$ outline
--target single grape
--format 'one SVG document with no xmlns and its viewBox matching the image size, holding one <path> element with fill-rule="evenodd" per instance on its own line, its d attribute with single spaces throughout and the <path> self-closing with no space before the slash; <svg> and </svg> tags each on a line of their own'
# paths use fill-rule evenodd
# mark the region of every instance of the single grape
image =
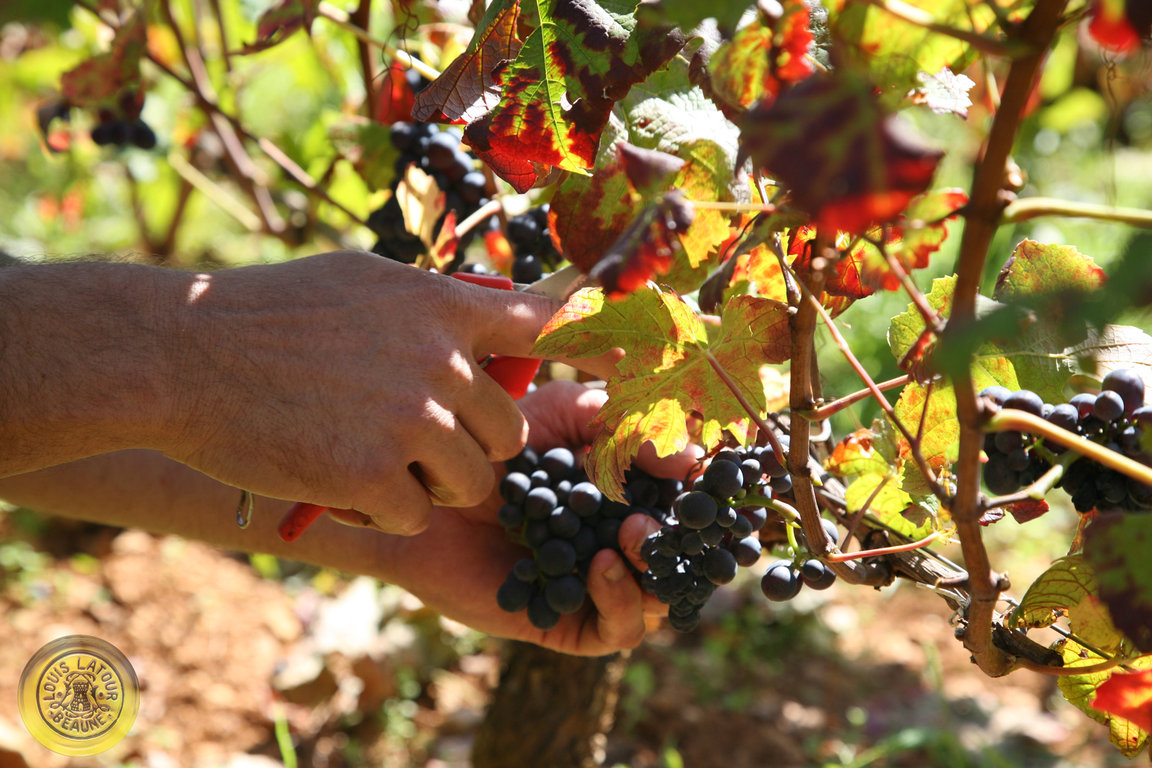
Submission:
<svg viewBox="0 0 1152 768">
<path fill-rule="evenodd" d="M 763 576 L 761 582 L 761 591 L 768 600 L 780 602 L 791 600 L 798 595 L 802 585 L 800 574 L 789 561 L 778 561 L 770 566 Z"/>
<path fill-rule="evenodd" d="M 1000 453 L 1009 454 L 1023 447 L 1023 435 L 1018 431 L 1010 430 L 995 433 L 993 440 L 996 448 Z"/>
<path fill-rule="evenodd" d="M 728 528 L 735 524 L 739 516 L 733 508 L 727 505 L 720 505 L 718 509 L 716 520 L 717 524 L 724 528 Z"/>
<path fill-rule="evenodd" d="M 513 504 L 504 504 L 498 509 L 497 518 L 501 525 L 507 528 L 517 528 L 525 522 L 525 515 L 521 506 Z"/>
<path fill-rule="evenodd" d="M 570 507 L 562 506 L 552 510 L 548 518 L 549 529 L 556 537 L 570 539 L 578 533 L 582 524 L 581 519 Z"/>
<path fill-rule="evenodd" d="M 441 131 L 430 138 L 426 152 L 431 167 L 437 170 L 444 170 L 452 164 L 460 140 L 453 133 L 446 131 Z"/>
<path fill-rule="evenodd" d="M 497 603 L 502 610 L 513 613 L 523 610 L 528 606 L 535 592 L 535 586 L 531 583 L 517 578 L 514 574 L 510 574 L 497 591 Z"/>
<path fill-rule="evenodd" d="M 541 279 L 544 273 L 544 266 L 542 261 L 535 255 L 531 253 L 525 253 L 516 256 L 513 262 L 511 270 L 511 277 L 514 282 L 518 283 L 531 284 Z"/>
<path fill-rule="evenodd" d="M 1078 418 L 1081 419 L 1092 413 L 1096 397 L 1088 393 L 1080 393 L 1075 395 L 1069 400 L 1069 404 L 1077 408 Z"/>
<path fill-rule="evenodd" d="M 1004 495 L 1012 493 L 1020 488 L 1020 472 L 1011 468 L 1003 455 L 990 456 L 984 467 L 983 474 L 984 482 L 990 492 L 996 495 Z"/>
<path fill-rule="evenodd" d="M 1110 422 L 1122 417 L 1125 411 L 1125 404 L 1121 395 L 1114 391 L 1106 390 L 1100 392 L 1095 399 L 1093 407 L 1093 415 L 1105 422 Z"/>
<path fill-rule="evenodd" d="M 523 503 L 525 514 L 528 519 L 537 520 L 547 519 L 558 504 L 558 496 L 551 487 L 545 485 L 532 488 L 527 494 Z"/>
<path fill-rule="evenodd" d="M 552 538 L 545 541 L 539 546 L 536 559 L 540 571 L 546 576 L 560 576 L 571 572 L 575 566 L 577 558 L 573 545 L 567 540 L 556 538 Z"/>
<path fill-rule="evenodd" d="M 1075 431 L 1079 420 L 1079 413 L 1077 407 L 1070 403 L 1063 403 L 1055 406 L 1051 412 L 1046 418 L 1053 425 L 1069 431 Z"/>
<path fill-rule="evenodd" d="M 714 584 L 721 585 L 730 583 L 736 576 L 738 564 L 734 554 L 726 549 L 715 547 L 707 550 L 703 557 L 703 571 L 706 578 Z"/>
<path fill-rule="evenodd" d="M 718 546 L 723 540 L 726 534 L 726 530 L 714 522 L 698 532 L 705 546 L 711 547 Z"/>
<path fill-rule="evenodd" d="M 764 473 L 759 460 L 752 457 L 747 457 L 741 463 L 741 471 L 744 478 L 744 487 L 749 490 L 757 484 L 760 480 Z"/>
<path fill-rule="evenodd" d="M 1017 449 L 1005 455 L 1003 460 L 1007 467 L 1016 472 L 1022 472 L 1029 466 L 1030 460 L 1030 454 L 1023 448 L 1017 448 Z"/>
<path fill-rule="evenodd" d="M 544 594 L 537 592 L 531 598 L 526 608 L 529 621 L 536 628 L 545 631 L 554 628 L 559 622 L 561 615 L 556 610 L 552 608 Z"/>
<path fill-rule="evenodd" d="M 548 605 L 559 614 L 567 614 L 574 613 L 582 607 L 587 591 L 584 583 L 576 575 L 566 575 L 549 580 L 545 586 L 544 593 Z"/>
<path fill-rule="evenodd" d="M 784 495 L 790 493 L 792 489 L 792 480 L 790 475 L 786 474 L 778 477 L 772 477 L 770 481 L 770 487 L 774 493 Z"/>
<path fill-rule="evenodd" d="M 766 523 L 768 518 L 768 513 L 767 508 L 760 506 L 755 507 L 745 507 L 740 509 L 740 512 L 743 517 L 747 518 L 753 531 L 760 531 Z"/>
<path fill-rule="evenodd" d="M 1136 371 L 1128 369 L 1120 369 L 1107 372 L 1102 382 L 1102 390 L 1114 392 L 1120 396 L 1124 405 L 1124 411 L 1129 414 L 1144 405 L 1145 391 L 1145 384 L 1143 379 Z"/>
<path fill-rule="evenodd" d="M 1023 389 L 1012 393 L 1004 399 L 1003 406 L 1005 408 L 1018 409 L 1037 416 L 1042 416 L 1044 402 L 1040 396 L 1031 390 Z"/>
<path fill-rule="evenodd" d="M 547 474 L 550 479 L 558 482 L 574 469 L 575 463 L 575 457 L 571 450 L 562 447 L 549 450 L 540 458 L 540 466 Z"/>
<path fill-rule="evenodd" d="M 500 480 L 499 489 L 501 497 L 510 504 L 523 504 L 531 486 L 531 479 L 526 475 L 519 472 L 509 472 Z"/>
<path fill-rule="evenodd" d="M 567 503 L 580 517 L 587 517 L 595 514 L 600 511 L 603 498 L 602 492 L 592 483 L 586 481 L 574 485 L 569 493 Z"/>
<path fill-rule="evenodd" d="M 826 564 L 817 559 L 810 559 L 801 564 L 801 576 L 805 584 L 816 590 L 823 590 L 828 588 L 836 581 L 836 575 Z"/>
<path fill-rule="evenodd" d="M 526 557 L 517 560 L 512 569 L 512 573 L 519 579 L 526 582 L 532 582 L 536 580 L 539 575 L 539 570 L 534 559 L 530 557 Z"/>
<path fill-rule="evenodd" d="M 738 564 L 743 567 L 748 567 L 754 565 L 759 559 L 762 553 L 762 545 L 757 537 L 749 535 L 734 541 L 731 545 L 731 549 L 735 557 Z"/>
<path fill-rule="evenodd" d="M 523 248 L 529 248 L 535 245 L 539 237 L 541 228 L 536 219 L 528 213 L 508 219 L 507 234 L 508 239 L 517 251 Z"/>
<path fill-rule="evenodd" d="M 617 549 L 619 546 L 617 541 L 611 540 L 602 545 L 599 538 L 597 528 L 583 523 L 571 540 L 577 555 L 578 569 L 586 562 L 590 560 L 600 549 Z M 600 521 L 614 523 L 619 521 Z"/>
<path fill-rule="evenodd" d="M 680 545 L 680 551 L 684 554 L 691 556 L 699 555 L 705 550 L 705 544 L 699 531 L 689 531 L 682 537 Z"/>
<path fill-rule="evenodd" d="M 770 446 L 766 446 L 757 453 L 764 474 L 772 478 L 777 478 L 785 476 L 788 474 L 787 470 L 776 457 L 775 454 Z"/>
<path fill-rule="evenodd" d="M 406 152 L 413 147 L 416 133 L 414 124 L 405 122 L 398 122 L 392 124 L 389 136 L 389 140 L 393 147 L 402 152 Z"/>
<path fill-rule="evenodd" d="M 987 399 L 998 406 L 1002 406 L 1004 402 L 1012 393 L 1010 389 L 1001 385 L 992 385 L 981 390 L 977 396 Z"/>
<path fill-rule="evenodd" d="M 744 483 L 744 479 L 740 464 L 727 460 L 714 460 L 704 471 L 701 489 L 720 499 L 730 498 L 742 489 Z"/>
<path fill-rule="evenodd" d="M 715 522 L 718 511 L 718 505 L 714 498 L 706 492 L 693 490 L 680 497 L 676 506 L 676 514 L 681 523 L 687 527 L 698 530 L 705 528 Z"/>
</svg>

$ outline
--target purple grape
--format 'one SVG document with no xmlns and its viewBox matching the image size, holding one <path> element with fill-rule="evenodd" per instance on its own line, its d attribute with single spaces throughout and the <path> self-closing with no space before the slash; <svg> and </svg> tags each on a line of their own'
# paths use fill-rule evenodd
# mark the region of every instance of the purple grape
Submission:
<svg viewBox="0 0 1152 768">
<path fill-rule="evenodd" d="M 1004 399 L 1003 407 L 1020 410 L 1038 416 L 1042 415 L 1044 402 L 1040 396 L 1031 390 L 1022 389 L 1012 393 Z"/>
<path fill-rule="evenodd" d="M 1120 396 L 1124 405 L 1124 411 L 1129 414 L 1144 405 L 1145 391 L 1145 384 L 1143 379 L 1136 371 L 1128 369 L 1117 369 L 1106 374 L 1102 382 L 1102 390 L 1114 392 Z"/>
<path fill-rule="evenodd" d="M 1125 411 L 1125 404 L 1120 394 L 1114 391 L 1106 390 L 1099 393 L 1094 402 L 1093 410 L 1093 414 L 1098 418 L 1105 422 L 1110 422 L 1122 417 Z"/>
<path fill-rule="evenodd" d="M 771 601 L 782 602 L 790 600 L 798 595 L 803 583 L 798 570 L 788 561 L 778 561 L 770 566 L 761 579 L 761 590 L 765 597 Z"/>
</svg>

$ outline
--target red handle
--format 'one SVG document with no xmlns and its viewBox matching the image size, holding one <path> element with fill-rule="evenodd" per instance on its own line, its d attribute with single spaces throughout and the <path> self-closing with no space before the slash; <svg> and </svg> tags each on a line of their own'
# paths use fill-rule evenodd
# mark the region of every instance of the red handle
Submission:
<svg viewBox="0 0 1152 768">
<path fill-rule="evenodd" d="M 486 363 L 484 370 L 514 399 L 523 397 L 538 371 L 541 361 L 535 359 L 493 355 Z M 294 505 L 283 519 L 278 528 L 279 535 L 286 542 L 294 542 L 320 517 L 328 511 L 328 507 L 309 503 L 299 502 Z M 511 291 L 514 284 L 510 278 L 497 274 L 458 273 L 450 275 L 455 278 L 484 287 Z"/>
</svg>

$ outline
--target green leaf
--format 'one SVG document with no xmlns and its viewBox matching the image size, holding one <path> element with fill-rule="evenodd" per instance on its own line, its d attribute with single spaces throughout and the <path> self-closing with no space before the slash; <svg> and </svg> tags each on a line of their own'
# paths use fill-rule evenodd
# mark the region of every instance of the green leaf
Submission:
<svg viewBox="0 0 1152 768">
<path fill-rule="evenodd" d="M 1092 293 L 1105 286 L 1106 276 L 1090 257 L 1080 253 L 1072 246 L 1046 245 L 1026 239 L 1018 245 L 998 276 L 993 298 L 1014 308 L 1022 307 L 1032 310 L 1023 329 L 1001 338 L 1001 347 L 1013 361 L 1021 387 L 1033 390 L 1050 402 L 1059 402 L 1064 396 L 1064 383 L 1077 370 L 1073 358 L 1077 353 L 1073 348 L 1085 341 L 1088 328 L 1084 320 L 1084 309 L 1091 299 Z"/>
<path fill-rule="evenodd" d="M 1105 513 L 1085 530 L 1084 557 L 1095 570 L 1099 585 L 1100 598 L 1109 609 L 1117 628 L 1126 635 L 1142 653 L 1152 652 L 1152 515 Z"/>
<path fill-rule="evenodd" d="M 783 362 L 789 353 L 788 313 L 785 305 L 755 297 L 737 297 L 726 304 L 720 326 L 709 328 L 678 295 L 644 288 L 619 301 L 608 302 L 598 288 L 579 291 L 543 330 L 534 350 L 534 355 L 581 357 L 601 354 L 619 346 L 629 351 L 617 367 L 621 375 L 608 380 L 609 399 L 597 419 L 605 427 L 595 439 L 586 465 L 591 479 L 613 498 L 621 499 L 624 474 L 645 441 L 652 441 L 659 456 L 667 456 L 688 446 L 687 416 L 694 413 L 701 417 L 701 438 L 707 445 L 718 443 L 726 430 L 740 439 L 746 438 L 748 417 L 716 369 L 722 370 L 748 403 L 760 413 L 766 411 L 767 397 L 759 371 L 762 364 Z"/>
<path fill-rule="evenodd" d="M 642 4 L 638 14 L 643 20 L 655 23 L 669 23 L 686 32 L 691 31 L 706 19 L 714 18 L 721 29 L 728 30 L 733 29 L 743 14 L 752 4 L 744 0 L 654 0 Z"/>
<path fill-rule="evenodd" d="M 1113 623 L 1106 607 L 1102 605 L 1097 596 L 1098 585 L 1094 570 L 1080 555 L 1071 555 L 1057 560 L 1030 586 L 1018 605 L 1007 617 L 1006 624 L 1011 627 L 1039 628 L 1051 625 L 1063 614 L 1067 615 L 1073 631 L 1079 638 L 1108 653 L 1118 652 L 1125 639 Z"/>
<path fill-rule="evenodd" d="M 1149 734 L 1127 720 L 1092 708 L 1091 703 L 1095 697 L 1097 688 L 1114 674 L 1114 669 L 1088 674 L 1059 676 L 1057 684 L 1065 699 L 1096 721 L 1109 727 L 1110 742 L 1125 756 L 1131 758 L 1139 754 L 1147 744 Z M 1104 658 L 1069 639 L 1060 641 L 1053 646 L 1063 657 L 1065 667 L 1091 666 L 1103 662 Z M 1143 669 L 1152 667 L 1152 657 L 1143 657 L 1130 664 Z"/>
<path fill-rule="evenodd" d="M 937 73 L 946 67 L 955 72 L 962 72 L 975 58 L 976 51 L 968 44 L 953 37 L 928 30 L 924 26 L 906 21 L 875 5 L 845 0 L 831 0 L 825 4 L 829 11 L 829 22 L 833 37 L 846 45 L 845 53 L 852 51 L 851 63 L 856 67 L 867 69 L 888 104 L 895 106 L 906 100 L 906 95 L 921 86 L 920 73 Z M 971 32 L 988 32 L 995 21 L 995 14 L 983 4 L 973 4 L 963 0 L 915 0 L 909 4 L 929 14 L 936 23 Z"/>
<path fill-rule="evenodd" d="M 722 44 L 708 62 L 713 97 L 738 112 L 765 98 L 776 97 L 783 84 L 799 81 L 814 71 L 806 55 L 813 38 L 809 28 L 810 12 L 804 0 L 784 0 L 778 16 L 770 16 L 762 11 L 749 23 L 738 29 L 732 39 Z"/>
<path fill-rule="evenodd" d="M 5 0 L 0 6 L 0 26 L 10 22 L 52 23 L 60 27 L 66 27 L 69 22 L 70 12 L 75 3 L 71 0 Z"/>
<path fill-rule="evenodd" d="M 635 3 L 622 0 L 540 0 L 520 18 L 522 23 L 535 24 L 512 62 L 498 71 L 497 80 L 500 90 L 499 102 L 481 118 L 470 123 L 464 132 L 476 154 L 519 192 L 525 192 L 553 167 L 585 174 L 592 167 L 600 137 L 612 108 L 637 83 L 668 61 L 683 46 L 683 38 L 666 28 L 636 24 Z"/>
<path fill-rule="evenodd" d="M 897 360 L 907 361 L 906 367 L 912 368 L 925 358 L 934 341 L 930 339 L 926 346 L 924 341 L 927 326 L 920 312 L 914 304 L 910 303 L 906 311 L 892 319 L 888 333 L 889 346 Z M 1014 366 L 1005 352 L 995 344 L 986 341 L 976 351 L 972 371 L 977 391 L 993 384 L 1000 384 L 1014 390 L 1020 389 Z M 927 298 L 927 304 L 945 318 L 950 315 L 956 279 L 954 275 L 935 279 Z"/>
</svg>

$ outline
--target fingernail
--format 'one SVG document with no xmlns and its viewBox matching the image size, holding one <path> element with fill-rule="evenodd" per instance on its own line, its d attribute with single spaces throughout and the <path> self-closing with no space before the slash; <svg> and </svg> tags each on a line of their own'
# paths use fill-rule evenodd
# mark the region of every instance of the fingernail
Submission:
<svg viewBox="0 0 1152 768">
<path fill-rule="evenodd" d="M 618 559 L 604 573 L 604 579 L 610 583 L 615 583 L 621 581 L 627 574 L 627 570 L 623 562 Z"/>
</svg>

